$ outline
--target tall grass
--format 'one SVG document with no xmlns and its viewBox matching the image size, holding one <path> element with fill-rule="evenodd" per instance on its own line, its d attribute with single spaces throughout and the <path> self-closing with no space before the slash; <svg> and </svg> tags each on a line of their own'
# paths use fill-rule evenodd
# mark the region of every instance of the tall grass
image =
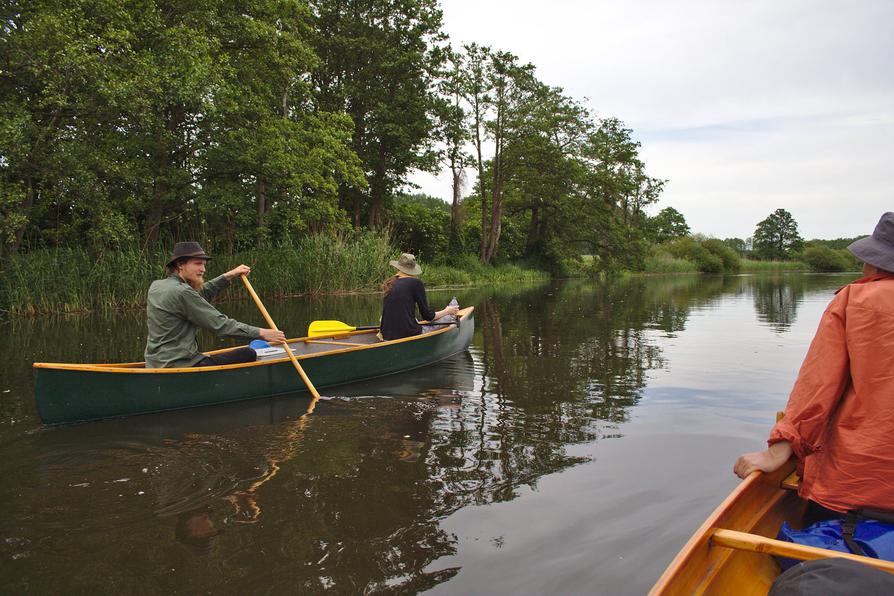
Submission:
<svg viewBox="0 0 894 596">
<path fill-rule="evenodd" d="M 143 306 L 150 283 L 164 276 L 164 265 L 170 254 L 162 248 L 147 254 L 133 248 L 125 248 L 95 258 L 83 249 L 59 249 L 35 251 L 9 259 L 0 281 L 0 310 L 17 316 L 47 312 L 71 312 Z M 386 239 L 365 235 L 354 240 L 320 235 L 303 239 L 297 245 L 244 251 L 231 256 L 219 255 L 208 264 L 207 280 L 241 263 L 252 266 L 251 281 L 264 296 L 272 297 L 305 293 L 326 293 L 376 289 L 390 272 L 388 261 L 394 252 Z"/>
<path fill-rule="evenodd" d="M 804 262 L 798 261 L 778 261 L 741 259 L 741 271 L 747 273 L 777 271 L 808 271 L 809 267 Z"/>
<path fill-rule="evenodd" d="M 423 278 L 427 287 L 443 286 L 470 285 L 476 283 L 536 282 L 550 279 L 549 272 L 526 268 L 511 264 L 492 266 L 481 264 L 478 258 L 473 255 L 464 255 L 454 260 L 453 265 L 431 265 L 424 267 Z"/>
<path fill-rule="evenodd" d="M 677 258 L 665 252 L 659 252 L 656 254 L 650 255 L 645 258 L 644 267 L 644 272 L 649 273 L 695 273 L 699 272 L 698 265 L 693 261 L 681 258 Z"/>
<path fill-rule="evenodd" d="M 232 264 L 245 263 L 252 267 L 251 277 L 254 284 L 262 287 L 267 295 L 276 296 L 310 293 L 329 293 L 370 290 L 378 288 L 391 271 L 387 261 L 394 256 L 394 251 L 386 238 L 366 234 L 354 239 L 321 235 L 306 237 L 293 246 L 245 251 L 234 255 Z"/>
<path fill-rule="evenodd" d="M 73 312 L 89 310 L 100 305 L 113 308 L 139 305 L 144 301 L 149 282 L 159 277 L 165 259 L 161 254 L 145 255 L 134 249 L 124 249 L 108 253 L 97 259 L 84 250 L 63 248 L 52 250 L 42 250 L 16 256 L 8 260 L 0 280 L 0 309 L 16 314 L 34 314 L 42 312 Z"/>
<path fill-rule="evenodd" d="M 34 251 L 8 259 L 0 273 L 0 312 L 18 316 L 52 312 L 72 312 L 143 307 L 150 283 L 164 276 L 164 265 L 169 255 L 169 248 L 160 248 L 148 254 L 126 247 L 94 258 L 84 249 L 59 249 Z M 384 280 L 394 272 L 387 262 L 398 255 L 386 237 L 365 234 L 357 238 L 334 237 L 322 235 L 307 237 L 293 245 L 247 250 L 231 255 L 217 255 L 208 265 L 207 280 L 242 263 L 250 265 L 252 284 L 262 296 L 271 298 L 302 294 L 320 294 L 379 290 Z M 549 279 L 548 273 L 509 265 L 494 267 L 481 265 L 473 255 L 457 259 L 455 266 L 423 265 L 425 282 L 430 287 L 541 280 Z M 242 291 L 239 287 L 228 292 L 233 297 Z"/>
</svg>

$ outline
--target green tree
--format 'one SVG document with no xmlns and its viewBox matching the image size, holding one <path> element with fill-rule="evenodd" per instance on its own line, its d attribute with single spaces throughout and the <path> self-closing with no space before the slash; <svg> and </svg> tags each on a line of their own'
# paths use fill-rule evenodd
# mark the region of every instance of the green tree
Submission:
<svg viewBox="0 0 894 596">
<path fill-rule="evenodd" d="M 799 234 L 797 223 L 789 212 L 780 208 L 773 212 L 766 218 L 757 224 L 753 238 L 754 250 L 760 258 L 769 260 L 778 259 L 784 260 L 789 259 L 802 247 L 803 241 Z"/>
<path fill-rule="evenodd" d="M 654 242 L 661 243 L 671 239 L 685 236 L 690 234 L 690 229 L 683 215 L 678 211 L 672 207 L 666 207 L 659 212 L 656 216 L 652 217 L 649 222 Z"/>
<path fill-rule="evenodd" d="M 469 125 L 469 115 L 464 106 L 463 96 L 464 90 L 464 57 L 462 53 L 456 52 L 449 48 L 446 54 L 445 67 L 440 80 L 440 95 L 437 105 L 437 122 L 436 137 L 446 146 L 439 154 L 440 162 L 446 164 L 451 174 L 451 215 L 449 249 L 450 253 L 455 256 L 463 252 L 464 245 L 460 228 L 460 204 L 462 200 L 462 194 L 467 183 L 466 168 L 474 166 L 475 162 L 472 155 L 465 148 L 471 140 L 471 131 Z"/>
<path fill-rule="evenodd" d="M 722 239 L 722 242 L 728 247 L 736 251 L 740 256 L 744 254 L 748 249 L 748 245 L 747 241 L 736 237 Z"/>
<path fill-rule="evenodd" d="M 442 200 L 422 195 L 398 195 L 395 199 L 395 205 L 387 213 L 392 242 L 403 252 L 413 253 L 418 259 L 429 262 L 437 259 L 447 253 L 450 230 L 450 206 Z"/>
<path fill-rule="evenodd" d="M 480 219 L 478 246 L 479 259 L 484 263 L 488 237 L 488 209 L 487 186 L 485 182 L 485 170 L 484 145 L 486 138 L 485 125 L 492 102 L 490 80 L 490 67 L 492 51 L 489 47 L 473 43 L 464 46 L 464 66 L 457 85 L 458 90 L 468 105 L 471 130 L 470 137 L 474 146 Z"/>
<path fill-rule="evenodd" d="M 0 64 L 0 230 L 8 250 L 15 252 L 26 237 L 32 246 L 88 245 L 99 253 L 124 241 L 139 241 L 146 250 L 161 238 L 191 236 L 203 239 L 222 237 L 231 249 L 240 242 L 260 241 L 274 231 L 281 237 L 346 222 L 336 202 L 338 187 L 365 188 L 362 168 L 351 147 L 352 123 L 344 113 L 320 110 L 309 74 L 319 61 L 306 40 L 311 37 L 312 17 L 302 0 L 262 0 L 245 5 L 197 0 L 153 0 L 131 4 L 106 0 L 39 0 L 8 4 L 0 39 L 4 52 Z"/>
<path fill-rule="evenodd" d="M 320 62 L 307 40 L 311 36 L 312 17 L 305 4 L 296 0 L 261 0 L 226 12 L 219 21 L 217 35 L 222 41 L 222 59 L 227 66 L 223 83 L 215 93 L 213 109 L 204 117 L 204 175 L 202 211 L 205 219 L 216 220 L 231 240 L 238 221 L 241 234 L 259 245 L 272 234 L 277 241 L 298 234 L 337 229 L 345 219 L 338 206 L 338 187 L 366 188 L 360 161 L 351 149 L 352 121 L 344 114 L 320 110 L 308 81 L 310 73 Z"/>
<path fill-rule="evenodd" d="M 114 205 L 94 199 L 109 192 L 103 176 L 115 161 L 107 158 L 109 133 L 122 123 L 113 116 L 119 97 L 127 94 L 127 88 L 114 81 L 120 59 L 131 40 L 125 27 L 127 14 L 114 2 L 34 0 L 26 2 L 6 1 L 0 31 L 0 46 L 3 50 L 0 66 L 0 230 L 6 252 L 17 253 L 28 234 L 35 246 L 65 242 L 72 233 L 80 233 L 79 241 L 86 240 L 85 222 L 91 224 L 95 239 L 107 233 L 113 242 L 127 237 L 129 229 Z M 127 170 L 127 164 L 118 164 L 117 170 Z M 95 14 L 104 14 L 103 20 L 96 19 Z"/>
<path fill-rule="evenodd" d="M 616 118 L 608 118 L 598 122 L 589 132 L 581 155 L 587 165 L 587 174 L 582 191 L 586 200 L 586 208 L 591 214 L 588 224 L 591 249 L 598 258 L 596 265 L 598 269 L 611 270 L 619 268 L 641 269 L 649 245 L 644 236 L 645 229 L 643 207 L 658 200 L 665 181 L 649 177 L 645 172 L 645 163 L 638 157 L 639 143 L 631 138 L 632 131 Z"/>
<path fill-rule="evenodd" d="M 369 183 L 368 191 L 344 185 L 340 191 L 341 204 L 352 213 L 354 226 L 360 227 L 365 212 L 367 226 L 374 229 L 380 225 L 384 211 L 396 190 L 405 185 L 407 173 L 415 169 L 429 170 L 437 166 L 432 144 L 433 119 L 436 106 L 434 78 L 443 60 L 441 22 L 442 14 L 435 0 L 364 0 L 353 2 L 337 0 L 309 0 L 315 18 L 314 47 L 321 60 L 312 78 L 319 91 L 320 109 L 349 114 L 354 124 L 352 147 L 360 158 Z"/>
<path fill-rule="evenodd" d="M 560 262 L 574 255 L 586 226 L 580 219 L 581 211 L 578 207 L 578 190 L 585 169 L 580 157 L 581 148 L 591 123 L 587 112 L 580 104 L 564 94 L 562 90 L 534 81 L 526 105 L 517 113 L 520 117 L 513 125 L 512 140 L 505 153 L 505 167 L 509 175 L 506 182 L 507 210 L 510 215 L 520 219 L 519 224 L 525 232 L 523 255 L 527 259 L 540 261 L 552 268 L 558 268 Z"/>
</svg>

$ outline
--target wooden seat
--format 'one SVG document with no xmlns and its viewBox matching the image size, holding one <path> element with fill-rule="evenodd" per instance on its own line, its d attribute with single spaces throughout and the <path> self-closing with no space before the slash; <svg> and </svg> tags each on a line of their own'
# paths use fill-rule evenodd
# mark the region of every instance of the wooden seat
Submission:
<svg viewBox="0 0 894 596">
<path fill-rule="evenodd" d="M 798 491 L 801 479 L 797 472 L 792 472 L 789 476 L 785 478 L 781 484 L 782 488 Z"/>
</svg>

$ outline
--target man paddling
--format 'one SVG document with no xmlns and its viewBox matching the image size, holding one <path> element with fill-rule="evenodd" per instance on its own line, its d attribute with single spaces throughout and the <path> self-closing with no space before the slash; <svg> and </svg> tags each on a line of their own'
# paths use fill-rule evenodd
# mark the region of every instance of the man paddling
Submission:
<svg viewBox="0 0 894 596">
<path fill-rule="evenodd" d="M 166 266 L 167 277 L 150 284 L 147 301 L 147 321 L 148 331 L 145 359 L 147 368 L 164 368 L 223 365 L 256 361 L 257 355 L 253 349 L 245 347 L 210 356 L 199 352 L 196 336 L 198 328 L 209 330 L 218 336 L 249 340 L 260 338 L 269 342 L 281 342 L 285 340 L 285 334 L 278 330 L 254 327 L 226 317 L 208 302 L 228 286 L 231 280 L 250 273 L 250 268 L 243 264 L 205 283 L 204 278 L 206 262 L 211 259 L 197 242 L 177 242 Z"/>
</svg>

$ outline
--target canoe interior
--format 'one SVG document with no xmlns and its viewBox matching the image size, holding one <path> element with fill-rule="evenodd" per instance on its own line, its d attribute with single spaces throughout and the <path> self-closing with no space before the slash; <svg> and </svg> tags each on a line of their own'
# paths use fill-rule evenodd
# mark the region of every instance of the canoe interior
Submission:
<svg viewBox="0 0 894 596">
<path fill-rule="evenodd" d="M 305 355 L 316 354 L 338 350 L 355 346 L 365 346 L 383 343 L 377 336 L 376 331 L 363 331 L 334 337 L 324 337 L 289 339 L 287 343 L 294 354 L 298 357 Z M 287 358 L 285 348 L 281 346 L 273 346 L 258 350 L 258 356 L 257 361 L 261 362 Z M 84 365 L 84 366 L 127 368 L 146 368 L 143 362 L 132 363 Z M 205 354 L 220 354 L 237 348 L 239 346 L 207 352 Z"/>
</svg>

